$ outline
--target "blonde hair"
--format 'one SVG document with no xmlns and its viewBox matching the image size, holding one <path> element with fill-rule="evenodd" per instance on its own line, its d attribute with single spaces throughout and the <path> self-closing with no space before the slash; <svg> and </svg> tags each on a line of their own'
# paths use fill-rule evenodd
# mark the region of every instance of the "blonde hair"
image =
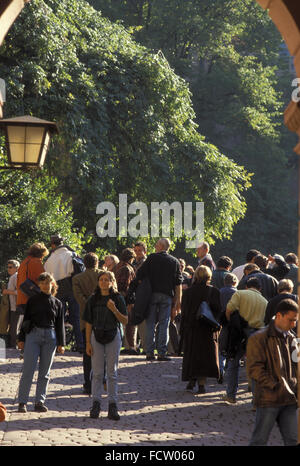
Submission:
<svg viewBox="0 0 300 466">
<path fill-rule="evenodd" d="M 193 283 L 208 283 L 211 281 L 212 273 L 211 269 L 209 267 L 202 265 L 201 265 L 196 268 L 196 269 L 193 276 Z"/>
</svg>

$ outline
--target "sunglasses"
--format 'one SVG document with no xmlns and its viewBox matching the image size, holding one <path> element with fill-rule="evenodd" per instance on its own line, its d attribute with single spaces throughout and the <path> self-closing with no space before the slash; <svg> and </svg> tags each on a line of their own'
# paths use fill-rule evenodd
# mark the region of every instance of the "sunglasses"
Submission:
<svg viewBox="0 0 300 466">
<path fill-rule="evenodd" d="M 47 281 L 52 282 L 52 280 L 48 277 L 40 277 L 38 280 L 38 282 L 42 282 Z"/>
</svg>

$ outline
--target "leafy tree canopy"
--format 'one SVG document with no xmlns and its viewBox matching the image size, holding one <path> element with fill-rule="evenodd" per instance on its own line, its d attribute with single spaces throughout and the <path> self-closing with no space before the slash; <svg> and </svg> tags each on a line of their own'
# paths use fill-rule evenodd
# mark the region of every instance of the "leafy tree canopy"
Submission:
<svg viewBox="0 0 300 466">
<path fill-rule="evenodd" d="M 56 229 L 61 228 L 61 217 L 65 216 L 71 202 L 73 213 L 67 228 L 71 239 L 72 226 L 80 230 L 85 227 L 87 234 L 94 236 L 91 247 L 104 247 L 104 243 L 95 237 L 96 207 L 99 202 L 108 200 L 118 204 L 119 193 L 127 193 L 129 202 L 137 200 L 147 203 L 155 201 L 205 201 L 205 227 L 207 239 L 230 237 L 233 227 L 246 211 L 243 191 L 249 187 L 250 176 L 244 168 L 225 156 L 214 144 L 207 142 L 197 129 L 190 91 L 187 82 L 175 73 L 162 53 L 153 53 L 133 40 L 131 34 L 121 25 L 112 24 L 83 0 L 36 0 L 28 4 L 10 31 L 1 50 L 0 76 L 7 82 L 6 116 L 29 114 L 57 122 L 60 132 L 49 153 L 45 171 L 29 179 L 27 175 L 14 173 L 15 184 L 10 223 L 2 226 L 4 237 L 10 228 L 12 240 L 18 236 L 23 213 L 32 221 L 27 224 L 32 236 L 43 238 L 47 223 L 54 226 L 51 219 L 57 218 Z M 10 175 L 1 173 L 1 183 L 6 182 Z M 113 241 L 105 244 L 111 249 L 117 244 Z M 42 201 L 35 207 L 34 195 Z M 42 196 L 43 187 L 47 195 Z M 82 239 L 89 242 L 89 236 Z"/>
</svg>

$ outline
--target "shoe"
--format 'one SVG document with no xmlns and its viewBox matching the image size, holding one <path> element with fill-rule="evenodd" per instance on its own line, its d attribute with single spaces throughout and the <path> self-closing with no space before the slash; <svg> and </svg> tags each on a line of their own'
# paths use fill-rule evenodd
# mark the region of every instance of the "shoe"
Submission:
<svg viewBox="0 0 300 466">
<path fill-rule="evenodd" d="M 47 412 L 48 410 L 49 409 L 45 406 L 43 402 L 37 402 L 39 403 L 35 403 L 34 410 L 34 411 L 39 412 Z"/>
<path fill-rule="evenodd" d="M 108 418 L 112 420 L 118 420 L 120 419 L 120 415 L 118 414 L 117 407 L 115 403 L 110 403 L 109 405 L 108 414 Z"/>
<path fill-rule="evenodd" d="M 236 399 L 228 396 L 226 394 L 222 396 L 222 400 L 228 403 L 232 404 L 236 404 Z"/>
<path fill-rule="evenodd" d="M 94 401 L 92 407 L 90 411 L 90 418 L 91 418 L 95 419 L 99 417 L 100 411 L 100 402 L 98 401 Z"/>
<path fill-rule="evenodd" d="M 171 358 L 170 358 L 166 356 L 158 356 L 157 359 L 157 361 L 171 361 Z"/>
<path fill-rule="evenodd" d="M 130 355 L 137 355 L 140 353 L 134 349 L 129 349 L 128 351 L 127 349 L 127 354 Z"/>
<path fill-rule="evenodd" d="M 190 380 L 187 385 L 186 388 L 187 391 L 193 391 L 195 385 L 195 381 L 191 380 Z"/>
<path fill-rule="evenodd" d="M 198 394 L 202 394 L 206 393 L 206 390 L 204 385 L 199 385 L 198 387 L 198 391 L 196 393 Z"/>
<path fill-rule="evenodd" d="M 147 355 L 146 358 L 147 361 L 154 361 L 156 359 L 154 355 Z"/>
<path fill-rule="evenodd" d="M 27 412 L 27 408 L 25 403 L 19 403 L 18 410 L 19 413 L 25 413 Z"/>
<path fill-rule="evenodd" d="M 220 376 L 217 380 L 218 385 L 219 384 L 223 384 L 224 379 L 223 374 L 220 374 Z"/>
<path fill-rule="evenodd" d="M 120 354 L 127 354 L 125 355 L 129 354 L 129 351 L 131 350 L 127 349 L 122 349 L 120 352 Z"/>
</svg>

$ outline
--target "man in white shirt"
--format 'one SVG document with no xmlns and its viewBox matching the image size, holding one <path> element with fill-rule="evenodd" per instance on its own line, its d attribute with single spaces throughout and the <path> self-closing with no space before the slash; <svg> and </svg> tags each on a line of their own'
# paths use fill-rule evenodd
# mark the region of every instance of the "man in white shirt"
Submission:
<svg viewBox="0 0 300 466">
<path fill-rule="evenodd" d="M 76 344 L 76 348 L 81 354 L 85 351 L 82 333 L 80 330 L 80 310 L 79 305 L 75 299 L 72 286 L 72 276 L 74 272 L 73 259 L 73 253 L 71 249 L 63 244 L 63 238 L 59 235 L 53 235 L 51 238 L 51 252 L 44 264 L 45 271 L 52 274 L 58 285 L 58 291 L 56 297 L 57 298 L 62 301 L 65 311 L 68 304 L 69 316 L 69 320 L 73 328 Z"/>
<path fill-rule="evenodd" d="M 3 295 L 9 295 L 9 334 L 10 338 L 9 347 L 16 348 L 17 328 L 18 321 L 20 313 L 16 312 L 17 306 L 16 307 L 17 295 L 17 273 L 20 263 L 16 260 L 9 260 L 7 264 L 7 270 L 9 277 L 7 288 L 2 291 Z"/>
</svg>

